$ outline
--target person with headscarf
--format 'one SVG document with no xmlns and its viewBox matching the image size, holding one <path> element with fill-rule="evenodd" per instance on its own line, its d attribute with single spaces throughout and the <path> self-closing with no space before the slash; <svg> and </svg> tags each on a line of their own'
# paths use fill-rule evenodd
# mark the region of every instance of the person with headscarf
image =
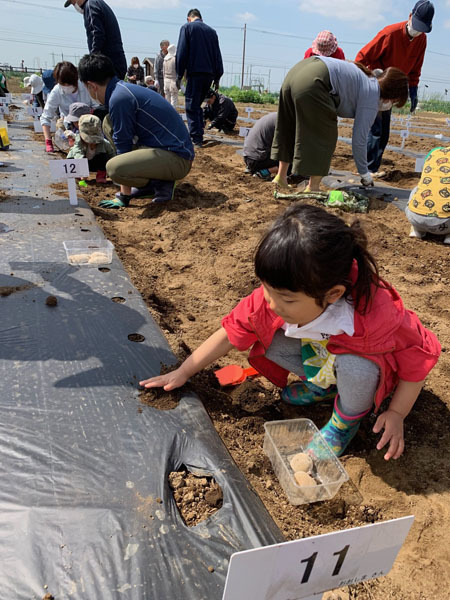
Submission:
<svg viewBox="0 0 450 600">
<path fill-rule="evenodd" d="M 338 45 L 337 39 L 331 31 L 324 30 L 317 35 L 310 48 L 305 52 L 304 59 L 308 58 L 312 56 L 324 56 L 338 59 L 345 60 L 345 56 L 343 50 Z"/>
</svg>

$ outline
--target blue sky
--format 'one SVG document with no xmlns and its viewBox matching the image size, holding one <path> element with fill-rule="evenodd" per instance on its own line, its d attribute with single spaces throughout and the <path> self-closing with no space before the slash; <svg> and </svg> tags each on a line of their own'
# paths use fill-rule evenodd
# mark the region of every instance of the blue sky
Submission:
<svg viewBox="0 0 450 600">
<path fill-rule="evenodd" d="M 224 84 L 240 83 L 242 55 L 243 25 L 248 24 L 245 77 L 251 78 L 253 83 L 259 80 L 267 87 L 269 83 L 272 90 L 279 88 L 287 70 L 301 59 L 317 33 L 324 28 L 334 32 L 348 59 L 353 59 L 360 48 L 386 25 L 407 19 L 414 2 L 402 0 L 254 0 L 200 1 L 196 4 L 187 4 L 182 0 L 108 0 L 118 17 L 128 61 L 133 55 L 153 57 L 159 48 L 159 40 L 166 38 L 176 44 L 180 25 L 185 24 L 187 11 L 195 6 L 201 10 L 205 22 L 217 29 L 225 66 Z M 0 28 L 0 63 L 19 65 L 22 58 L 28 66 L 52 67 L 52 62 L 63 58 L 75 62 L 87 49 L 82 16 L 71 7 L 63 9 L 64 0 L 0 0 L 2 11 L 2 24 Z M 436 12 L 432 31 L 428 36 L 428 50 L 423 69 L 419 94 L 433 92 L 444 93 L 444 88 L 448 88 L 450 100 L 450 48 L 447 42 L 450 35 L 450 0 L 434 1 Z"/>
</svg>

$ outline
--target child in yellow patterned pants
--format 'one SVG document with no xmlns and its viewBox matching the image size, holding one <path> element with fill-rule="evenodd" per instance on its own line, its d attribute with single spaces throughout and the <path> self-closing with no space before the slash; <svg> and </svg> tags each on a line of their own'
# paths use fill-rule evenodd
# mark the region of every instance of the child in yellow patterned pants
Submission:
<svg viewBox="0 0 450 600">
<path fill-rule="evenodd" d="M 409 237 L 422 238 L 428 233 L 444 237 L 443 244 L 450 244 L 450 148 L 437 147 L 430 151 L 426 158 L 420 181 L 417 187 L 412 190 L 405 213 L 412 226 Z"/>
</svg>

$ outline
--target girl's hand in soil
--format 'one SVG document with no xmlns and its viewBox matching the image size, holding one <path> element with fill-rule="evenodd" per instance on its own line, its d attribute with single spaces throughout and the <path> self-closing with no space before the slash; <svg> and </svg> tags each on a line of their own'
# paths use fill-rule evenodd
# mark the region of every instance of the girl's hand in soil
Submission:
<svg viewBox="0 0 450 600">
<path fill-rule="evenodd" d="M 191 377 L 216 360 L 229 352 L 233 347 L 229 341 L 225 329 L 221 327 L 196 349 L 183 363 L 179 368 L 169 373 L 141 381 L 140 385 L 146 388 L 157 387 L 162 387 L 166 391 L 170 391 L 183 385 Z"/>
<path fill-rule="evenodd" d="M 403 425 L 404 417 L 390 408 L 379 416 L 373 428 L 373 433 L 379 433 L 384 427 L 384 432 L 376 447 L 380 451 L 388 442 L 389 446 L 388 450 L 384 456 L 385 460 L 389 460 L 390 458 L 397 459 L 401 456 L 404 450 L 404 440 Z"/>
<path fill-rule="evenodd" d="M 166 391 L 170 391 L 176 388 L 180 387 L 185 384 L 189 377 L 184 371 L 182 365 L 179 368 L 169 373 L 161 375 L 145 380 L 139 382 L 139 385 L 145 388 L 162 387 Z"/>
</svg>

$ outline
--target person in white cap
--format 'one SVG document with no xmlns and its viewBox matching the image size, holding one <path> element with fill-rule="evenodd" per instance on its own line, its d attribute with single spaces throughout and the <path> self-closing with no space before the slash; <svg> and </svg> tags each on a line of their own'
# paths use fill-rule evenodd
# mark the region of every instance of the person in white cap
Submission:
<svg viewBox="0 0 450 600">
<path fill-rule="evenodd" d="M 43 97 L 43 90 L 44 84 L 42 78 L 36 74 L 32 74 L 31 76 L 24 78 L 23 82 L 25 87 L 31 87 L 31 93 L 39 106 L 43 109 L 45 105 Z"/>
<path fill-rule="evenodd" d="M 315 55 L 320 56 L 324 56 L 338 59 L 345 60 L 345 56 L 343 50 L 338 45 L 337 39 L 331 31 L 324 30 L 317 35 L 311 46 L 305 53 L 304 57 L 305 59 Z"/>
<path fill-rule="evenodd" d="M 164 96 L 176 110 L 178 104 L 178 88 L 177 83 L 176 60 L 176 46 L 172 44 L 167 47 L 167 53 L 164 58 L 163 63 Z"/>
</svg>

